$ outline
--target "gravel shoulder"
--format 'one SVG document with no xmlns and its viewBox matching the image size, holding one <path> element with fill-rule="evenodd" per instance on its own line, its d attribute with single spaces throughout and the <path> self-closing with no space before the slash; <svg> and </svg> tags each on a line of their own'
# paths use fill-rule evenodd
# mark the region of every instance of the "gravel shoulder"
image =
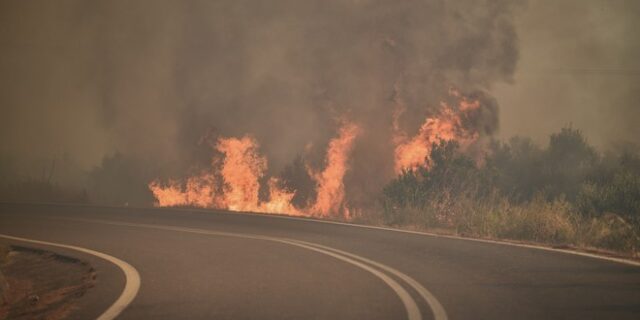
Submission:
<svg viewBox="0 0 640 320">
<path fill-rule="evenodd" d="M 0 319 L 64 319 L 70 316 L 75 309 L 79 299 L 85 295 L 87 291 L 95 285 L 96 273 L 93 267 L 86 262 L 70 257 L 43 250 L 20 246 L 5 246 L 8 249 L 4 258 L 0 256 L 0 283 L 2 298 L 2 303 L 0 307 Z"/>
</svg>

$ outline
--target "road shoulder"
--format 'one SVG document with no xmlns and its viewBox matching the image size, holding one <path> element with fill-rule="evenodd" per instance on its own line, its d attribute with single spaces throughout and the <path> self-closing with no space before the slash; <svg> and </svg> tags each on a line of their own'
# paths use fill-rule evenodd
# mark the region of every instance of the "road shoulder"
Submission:
<svg viewBox="0 0 640 320">
<path fill-rule="evenodd" d="M 0 319 L 32 319 L 36 318 L 61 319 L 69 316 L 77 307 L 79 301 L 96 283 L 96 273 L 93 267 L 86 261 L 40 249 L 15 245 L 10 247 L 6 260 L 1 266 L 5 281 L 5 289 L 3 293 L 3 303 L 0 307 Z"/>
</svg>

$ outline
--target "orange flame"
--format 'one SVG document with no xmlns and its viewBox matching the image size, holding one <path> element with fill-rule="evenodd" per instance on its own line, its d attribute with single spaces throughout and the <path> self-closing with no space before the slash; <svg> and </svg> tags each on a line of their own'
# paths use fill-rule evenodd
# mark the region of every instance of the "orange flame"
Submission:
<svg viewBox="0 0 640 320">
<path fill-rule="evenodd" d="M 269 181 L 268 185 L 270 193 L 270 199 L 267 203 L 262 203 L 260 208 L 255 212 L 274 213 L 284 213 L 292 215 L 304 215 L 304 213 L 296 209 L 291 203 L 291 201 L 295 194 L 294 192 L 289 192 L 279 187 L 278 186 L 278 179 L 272 177 Z"/>
<path fill-rule="evenodd" d="M 263 177 L 267 166 L 267 160 L 258 153 L 258 144 L 252 137 L 246 136 L 242 138 L 219 138 L 215 148 L 225 156 L 220 173 L 223 183 L 222 192 L 216 192 L 217 185 L 214 174 L 204 173 L 198 176 L 189 177 L 183 187 L 181 182 L 172 179 L 165 187 L 157 180 L 150 183 L 149 187 L 157 201 L 157 206 L 190 206 L 225 209 L 236 211 L 246 211 L 270 213 L 282 213 L 294 215 L 302 214 L 290 204 L 294 194 L 279 188 L 275 178 L 270 179 L 268 184 L 270 195 L 269 201 L 260 201 L 259 196 L 260 186 L 259 179 Z"/>
<path fill-rule="evenodd" d="M 153 181 L 148 185 L 157 200 L 159 206 L 186 206 L 188 205 L 202 207 L 218 207 L 221 199 L 215 195 L 215 177 L 209 173 L 203 173 L 202 175 L 188 178 L 184 188 L 179 181 L 174 180 L 170 180 L 167 186 L 163 186 L 158 180 Z"/>
<path fill-rule="evenodd" d="M 292 203 L 295 193 L 282 188 L 277 178 L 271 176 L 267 181 L 268 199 L 261 199 L 261 185 L 267 169 L 267 159 L 259 153 L 259 143 L 249 135 L 239 138 L 219 138 L 215 146 L 222 158 L 214 158 L 212 166 L 214 170 L 189 177 L 184 181 L 170 180 L 164 185 L 157 179 L 148 184 L 157 201 L 156 206 L 192 206 L 243 211 L 324 217 L 338 217 L 351 218 L 345 195 L 344 177 L 349 169 L 349 160 L 355 140 L 360 133 L 360 128 L 354 123 L 343 121 L 337 136 L 330 141 L 327 150 L 324 169 L 318 172 L 308 168 L 308 173 L 316 183 L 316 199 L 303 209 L 296 208 Z M 400 127 L 400 118 L 407 109 L 399 95 L 395 97 L 396 109 L 392 115 L 395 172 L 400 173 L 404 170 L 414 170 L 421 167 L 429 168 L 430 162 L 429 158 L 434 144 L 444 141 L 457 140 L 463 149 L 470 146 L 479 139 L 480 135 L 477 129 L 468 128 L 468 122 L 481 106 L 479 101 L 469 99 L 453 89 L 448 92 L 457 103 L 450 105 L 442 101 L 440 111 L 433 116 L 427 117 L 415 136 L 409 137 Z"/>
<path fill-rule="evenodd" d="M 464 115 L 480 107 L 480 102 L 476 100 L 471 101 L 462 96 L 455 90 L 449 92 L 454 97 L 461 98 L 456 108 L 452 107 L 441 101 L 441 111 L 433 117 L 427 117 L 415 136 L 409 139 L 404 133 L 398 130 L 395 117 L 394 120 L 394 132 L 395 130 L 394 142 L 396 146 L 394 154 L 395 158 L 395 172 L 399 174 L 404 170 L 414 170 L 420 167 L 428 168 L 433 144 L 444 141 L 457 140 L 463 148 L 470 145 L 477 140 L 479 136 L 478 132 L 470 130 L 464 128 L 462 121 Z"/>
<path fill-rule="evenodd" d="M 190 206 L 268 213 L 280 213 L 294 215 L 315 215 L 324 217 L 341 214 L 348 219 L 349 213 L 344 202 L 344 187 L 343 178 L 348 168 L 348 158 L 359 129 L 355 124 L 347 123 L 340 129 L 338 137 L 330 141 L 324 170 L 320 173 L 312 175 L 317 185 L 317 197 L 315 203 L 307 210 L 300 210 L 294 207 L 291 202 L 295 194 L 280 187 L 278 178 L 272 177 L 268 180 L 269 198 L 266 202 L 260 200 L 260 180 L 264 177 L 267 166 L 267 159 L 258 153 L 258 142 L 250 136 L 239 138 L 219 138 L 215 147 L 223 156 L 222 164 L 218 175 L 208 172 L 187 178 L 186 183 L 170 179 L 166 186 L 155 180 L 148 185 L 157 201 L 156 206 Z M 220 188 L 216 179 L 219 175 L 222 179 Z"/>
<path fill-rule="evenodd" d="M 267 164 L 266 159 L 257 153 L 258 146 L 256 141 L 248 135 L 240 139 L 234 138 L 220 138 L 216 146 L 217 150 L 224 154 L 224 160 L 221 171 L 224 182 L 224 192 L 223 196 L 226 207 L 231 210 L 238 211 L 256 211 L 259 203 L 259 191 L 260 187 L 259 180 L 264 174 Z"/>
<path fill-rule="evenodd" d="M 354 141 L 360 130 L 358 126 L 352 123 L 346 123 L 340 128 L 338 136 L 330 141 L 325 161 L 326 165 L 325 169 L 320 173 L 312 175 L 317 185 L 317 197 L 315 202 L 311 209 L 312 213 L 322 217 L 326 217 L 333 214 L 342 213 L 345 218 L 349 218 L 349 213 L 344 201 L 344 185 L 343 178 L 349 168 L 348 163 L 348 159 L 352 149 Z"/>
</svg>

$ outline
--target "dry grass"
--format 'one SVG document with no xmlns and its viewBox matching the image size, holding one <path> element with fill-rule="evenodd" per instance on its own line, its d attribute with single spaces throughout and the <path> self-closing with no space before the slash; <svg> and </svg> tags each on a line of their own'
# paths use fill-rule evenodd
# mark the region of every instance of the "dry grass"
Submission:
<svg viewBox="0 0 640 320">
<path fill-rule="evenodd" d="M 589 247 L 606 249 L 629 254 L 637 258 L 640 253 L 640 226 L 624 219 L 616 214 L 608 213 L 598 218 L 583 219 L 579 225 L 576 240 L 576 244 L 582 247 Z"/>
<path fill-rule="evenodd" d="M 455 199 L 442 198 L 428 203 L 423 208 L 407 207 L 397 210 L 395 216 L 400 217 L 392 225 L 403 228 L 419 229 L 431 231 L 437 230 L 464 236 L 495 239 L 513 240 L 553 245 L 566 245 L 578 248 L 591 249 L 595 248 L 613 251 L 630 256 L 637 257 L 640 251 L 640 226 L 625 220 L 621 217 L 611 213 L 598 217 L 588 218 L 578 214 L 570 203 L 564 200 L 547 201 L 541 197 L 536 197 L 530 202 L 520 205 L 511 204 L 505 199 L 496 196 L 480 202 L 469 197 L 459 197 Z"/>
<path fill-rule="evenodd" d="M 514 206 L 505 201 L 501 201 L 498 205 L 480 215 L 483 219 L 483 231 L 480 235 L 498 238 L 525 240 L 544 243 L 557 244 L 563 244 L 570 243 L 575 239 L 576 231 L 577 216 L 570 209 L 570 205 L 563 200 L 558 200 L 551 202 L 547 202 L 539 198 L 537 198 L 525 205 L 519 206 Z"/>
</svg>

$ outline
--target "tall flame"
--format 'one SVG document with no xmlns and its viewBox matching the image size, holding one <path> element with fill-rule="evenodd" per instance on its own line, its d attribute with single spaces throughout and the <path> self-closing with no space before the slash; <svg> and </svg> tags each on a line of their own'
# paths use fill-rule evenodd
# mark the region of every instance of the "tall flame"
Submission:
<svg viewBox="0 0 640 320">
<path fill-rule="evenodd" d="M 267 159 L 258 152 L 259 146 L 256 140 L 249 136 L 238 138 L 219 138 L 215 147 L 224 157 L 218 174 L 207 172 L 187 178 L 185 183 L 171 179 L 165 186 L 158 180 L 153 181 L 148 185 L 157 200 L 157 206 L 190 206 L 268 213 L 281 213 L 293 215 L 312 215 L 317 216 L 342 215 L 348 218 L 348 210 L 344 202 L 344 186 L 343 179 L 348 167 L 348 158 L 359 129 L 353 123 L 346 123 L 340 128 L 338 136 L 330 141 L 326 159 L 326 166 L 322 172 L 312 175 L 317 185 L 317 198 L 313 205 L 303 211 L 294 207 L 291 202 L 295 194 L 280 187 L 278 178 L 272 177 L 268 179 L 269 200 L 260 200 L 260 180 L 264 177 L 267 166 Z"/>
<path fill-rule="evenodd" d="M 336 137 L 330 140 L 324 161 L 324 169 L 315 171 L 307 166 L 307 172 L 315 183 L 316 197 L 303 208 L 295 207 L 292 202 L 296 192 L 284 188 L 278 177 L 265 177 L 268 164 L 266 157 L 260 154 L 258 142 L 249 135 L 239 138 L 231 137 L 218 139 L 215 146 L 220 156 L 213 159 L 212 170 L 188 178 L 184 181 L 170 180 L 164 184 L 157 180 L 150 182 L 149 187 L 157 200 L 157 206 L 192 206 L 244 211 L 325 217 L 339 217 L 350 219 L 350 212 L 345 194 L 344 178 L 350 167 L 349 161 L 355 141 L 361 131 L 359 126 L 351 122 L 343 121 Z M 426 118 L 415 136 L 409 137 L 400 127 L 400 118 L 407 109 L 399 95 L 394 98 L 397 107 L 392 116 L 395 172 L 400 173 L 405 170 L 412 170 L 422 167 L 429 169 L 430 155 L 434 144 L 444 141 L 456 140 L 466 150 L 480 138 L 479 126 L 473 124 L 479 119 L 481 105 L 479 101 L 471 99 L 454 90 L 450 90 L 449 95 L 457 102 L 450 104 L 441 101 L 439 112 Z"/>
<path fill-rule="evenodd" d="M 258 144 L 252 137 L 246 136 L 239 139 L 237 138 L 220 138 L 216 146 L 217 150 L 224 154 L 224 160 L 221 171 L 224 182 L 223 191 L 224 189 L 223 197 L 226 208 L 236 211 L 257 211 L 259 207 L 259 192 L 260 188 L 259 179 L 263 176 L 267 166 L 267 160 L 257 153 Z"/>
<path fill-rule="evenodd" d="M 462 148 L 466 148 L 479 138 L 479 133 L 464 127 L 463 119 L 471 112 L 480 108 L 480 102 L 476 100 L 469 100 L 456 91 L 451 89 L 450 95 L 459 99 L 458 103 L 454 108 L 445 102 L 441 102 L 441 108 L 435 116 L 431 117 L 427 117 L 416 135 L 409 139 L 405 133 L 399 131 L 396 118 L 394 116 L 394 130 L 396 133 L 393 140 L 396 145 L 394 155 L 395 159 L 395 172 L 399 174 L 404 170 L 414 170 L 420 167 L 424 167 L 428 168 L 432 146 L 440 142 L 455 140 L 459 142 Z"/>
<path fill-rule="evenodd" d="M 341 212 L 348 219 L 348 209 L 344 202 L 345 195 L 343 178 L 348 169 L 348 161 L 353 145 L 354 141 L 360 130 L 358 126 L 352 123 L 346 123 L 340 128 L 338 136 L 330 141 L 326 157 L 326 168 L 320 173 L 312 175 L 317 184 L 317 197 L 315 202 L 311 209 L 311 213 L 324 217 Z"/>
<path fill-rule="evenodd" d="M 175 180 L 171 180 L 164 186 L 157 180 L 150 182 L 149 187 L 157 200 L 157 206 L 190 206 L 225 209 L 236 211 L 247 211 L 269 213 L 283 213 L 293 215 L 302 214 L 290 202 L 294 195 L 278 187 L 277 179 L 271 178 L 268 183 L 269 191 L 269 199 L 265 201 L 260 201 L 260 180 L 264 175 L 267 165 L 266 159 L 258 153 L 258 145 L 254 138 L 247 136 L 240 138 L 219 138 L 215 148 L 225 156 L 220 172 L 222 179 L 222 185 L 220 189 L 213 173 L 206 173 L 196 176 L 188 177 L 185 184 Z"/>
</svg>

